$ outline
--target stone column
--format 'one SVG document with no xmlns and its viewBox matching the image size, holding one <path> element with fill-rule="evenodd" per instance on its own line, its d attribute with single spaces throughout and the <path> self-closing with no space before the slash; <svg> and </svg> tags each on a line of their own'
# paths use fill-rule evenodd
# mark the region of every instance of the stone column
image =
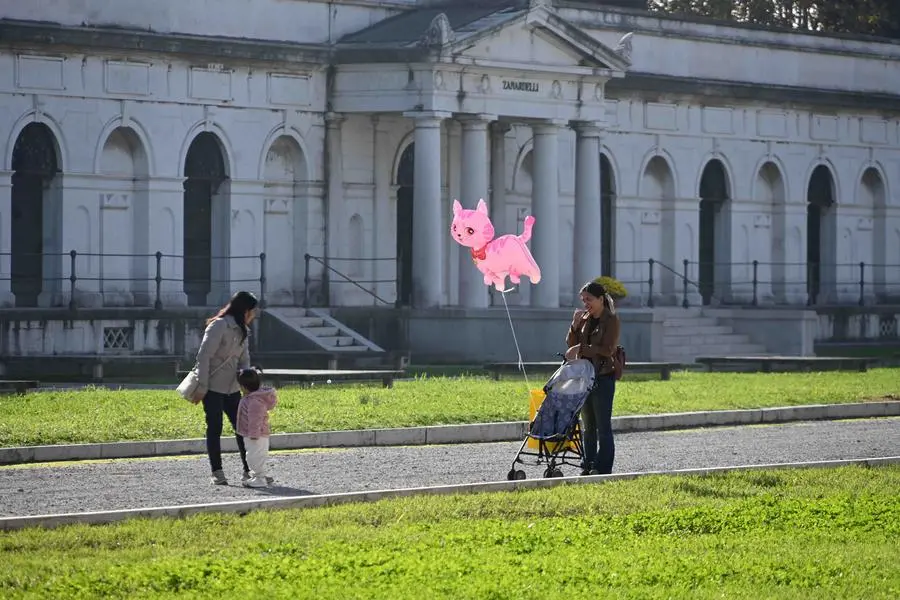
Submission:
<svg viewBox="0 0 900 600">
<path fill-rule="evenodd" d="M 508 123 L 496 121 L 491 125 L 491 176 L 489 212 L 495 228 L 505 229 L 506 220 L 506 178 L 507 174 L 506 155 L 506 135 L 510 130 L 512 126 Z M 498 295 L 488 289 L 491 299 L 493 305 L 498 302 Z"/>
<path fill-rule="evenodd" d="M 488 140 L 488 126 L 493 117 L 482 115 L 461 119 L 462 131 L 462 153 L 461 202 L 465 208 L 474 209 L 480 199 L 488 201 L 488 179 L 489 173 Z M 460 248 L 460 271 L 459 275 L 460 295 L 460 304 L 465 307 L 476 308 L 486 308 L 488 304 L 488 292 L 483 280 L 483 275 L 472 262 L 471 254 L 467 248 Z"/>
<path fill-rule="evenodd" d="M 265 251 L 265 182 L 254 180 L 230 180 L 231 206 L 229 250 L 230 260 L 229 275 L 230 279 L 229 294 L 241 290 L 251 291 L 261 298 L 266 298 L 260 282 L 261 268 L 260 254 Z M 265 285 L 268 290 L 277 289 L 280 282 L 273 282 L 270 278 Z"/>
<path fill-rule="evenodd" d="M 559 276 L 559 260 L 560 226 L 558 192 L 559 188 L 558 171 L 558 131 L 561 124 L 554 122 L 547 122 L 533 126 L 534 142 L 534 168 L 532 198 L 532 211 L 536 220 L 531 245 L 532 253 L 542 272 L 542 281 L 531 290 L 531 303 L 532 307 L 555 308 L 559 306 L 560 285 Z"/>
<path fill-rule="evenodd" d="M 601 129 L 592 123 L 579 123 L 575 125 L 576 139 L 574 229 L 574 290 L 578 290 L 587 282 L 601 275 L 602 255 L 600 152 L 600 143 Z"/>
<path fill-rule="evenodd" d="M 11 224 L 12 218 L 11 207 L 12 177 L 13 173 L 8 171 L 0 171 L 0 307 L 10 307 L 15 305 L 15 299 L 11 290 Z"/>
<path fill-rule="evenodd" d="M 443 292 L 442 245 L 448 233 L 442 231 L 441 196 L 441 122 L 450 116 L 446 112 L 417 112 L 404 114 L 415 119 L 414 146 L 415 160 L 414 177 L 413 246 L 413 306 L 417 308 L 434 308 L 441 304 Z"/>
<path fill-rule="evenodd" d="M 345 253 L 342 247 L 346 242 L 342 234 L 345 218 L 342 149 L 342 131 L 341 126 L 344 116 L 329 112 L 326 116 L 327 161 L 328 177 L 326 183 L 327 187 L 325 264 L 338 271 L 345 274 L 347 265 L 340 259 Z M 333 306 L 342 306 L 342 293 L 347 288 L 346 280 L 326 268 L 323 274 L 323 281 L 328 291 L 328 305 Z"/>
<path fill-rule="evenodd" d="M 160 278 L 160 300 L 163 307 L 180 306 L 187 306 L 188 300 L 184 290 L 184 177 L 157 177 L 146 180 L 145 187 L 149 208 L 148 213 L 147 234 L 150 254 L 154 255 L 150 260 L 148 271 L 153 280 L 151 290 L 154 306 L 156 302 L 156 277 L 158 268 Z M 157 267 L 156 255 L 157 252 L 162 253 Z"/>
<path fill-rule="evenodd" d="M 376 259 L 373 265 L 374 279 L 379 282 L 374 285 L 374 292 L 381 298 L 388 301 L 393 301 L 395 295 L 387 282 L 391 279 L 395 270 L 394 261 L 382 260 L 396 255 L 396 237 L 389 234 L 392 232 L 390 203 L 392 167 L 392 157 L 390 152 L 384 150 L 389 147 L 389 127 L 383 118 L 373 115 L 373 182 L 374 186 L 373 211 L 374 216 L 373 227 L 374 232 L 372 256 Z"/>
</svg>

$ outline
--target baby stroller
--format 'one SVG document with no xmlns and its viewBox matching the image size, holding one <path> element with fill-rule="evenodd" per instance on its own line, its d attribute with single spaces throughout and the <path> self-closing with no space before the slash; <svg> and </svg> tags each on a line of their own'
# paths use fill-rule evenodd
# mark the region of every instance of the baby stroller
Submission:
<svg viewBox="0 0 900 600">
<path fill-rule="evenodd" d="M 563 363 L 543 387 L 546 397 L 537 411 L 519 451 L 507 476 L 507 480 L 525 480 L 525 471 L 516 468 L 516 464 L 548 465 L 544 473 L 544 478 L 564 476 L 558 466 L 567 465 L 581 467 L 583 455 L 583 445 L 579 422 L 580 411 L 595 382 L 595 368 L 589 360 L 579 359 Z M 537 452 L 527 451 L 526 446 L 531 442 L 532 447 L 536 441 Z M 522 456 L 535 456 L 537 461 L 529 462 L 522 460 Z"/>
</svg>

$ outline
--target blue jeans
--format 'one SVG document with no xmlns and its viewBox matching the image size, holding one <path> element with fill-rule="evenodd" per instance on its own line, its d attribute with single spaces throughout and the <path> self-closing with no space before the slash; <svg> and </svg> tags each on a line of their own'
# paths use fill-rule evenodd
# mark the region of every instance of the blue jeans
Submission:
<svg viewBox="0 0 900 600">
<path fill-rule="evenodd" d="M 611 425 L 612 411 L 616 379 L 611 375 L 598 377 L 595 389 L 590 393 L 583 406 L 581 414 L 582 420 L 582 434 L 584 450 L 583 470 L 595 470 L 601 474 L 611 474 L 615 453 L 615 447 Z"/>
</svg>

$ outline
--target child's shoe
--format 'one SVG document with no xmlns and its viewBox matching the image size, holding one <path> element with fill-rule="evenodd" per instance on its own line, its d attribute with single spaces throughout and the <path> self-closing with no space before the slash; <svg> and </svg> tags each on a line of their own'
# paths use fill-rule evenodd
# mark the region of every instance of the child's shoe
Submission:
<svg viewBox="0 0 900 600">
<path fill-rule="evenodd" d="M 212 485 L 228 485 L 228 481 L 224 474 L 223 470 L 219 469 L 212 472 L 211 481 Z"/>
<path fill-rule="evenodd" d="M 252 488 L 263 488 L 268 487 L 268 483 L 266 478 L 253 477 L 246 481 L 241 482 L 243 487 Z"/>
</svg>

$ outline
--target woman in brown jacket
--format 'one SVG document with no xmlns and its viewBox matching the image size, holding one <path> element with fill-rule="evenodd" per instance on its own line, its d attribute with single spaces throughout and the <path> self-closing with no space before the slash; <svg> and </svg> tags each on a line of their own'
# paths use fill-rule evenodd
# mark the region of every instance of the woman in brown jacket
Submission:
<svg viewBox="0 0 900 600">
<path fill-rule="evenodd" d="M 590 282 L 581 289 L 580 297 L 585 309 L 576 310 L 566 338 L 568 349 L 565 355 L 566 360 L 585 359 L 590 360 L 595 368 L 596 385 L 586 400 L 581 412 L 584 453 L 582 468 L 582 475 L 608 474 L 612 472 L 615 450 L 613 435 L 611 426 L 612 408 L 615 391 L 615 365 L 614 356 L 619 343 L 620 325 L 613 301 L 602 284 Z"/>
</svg>

